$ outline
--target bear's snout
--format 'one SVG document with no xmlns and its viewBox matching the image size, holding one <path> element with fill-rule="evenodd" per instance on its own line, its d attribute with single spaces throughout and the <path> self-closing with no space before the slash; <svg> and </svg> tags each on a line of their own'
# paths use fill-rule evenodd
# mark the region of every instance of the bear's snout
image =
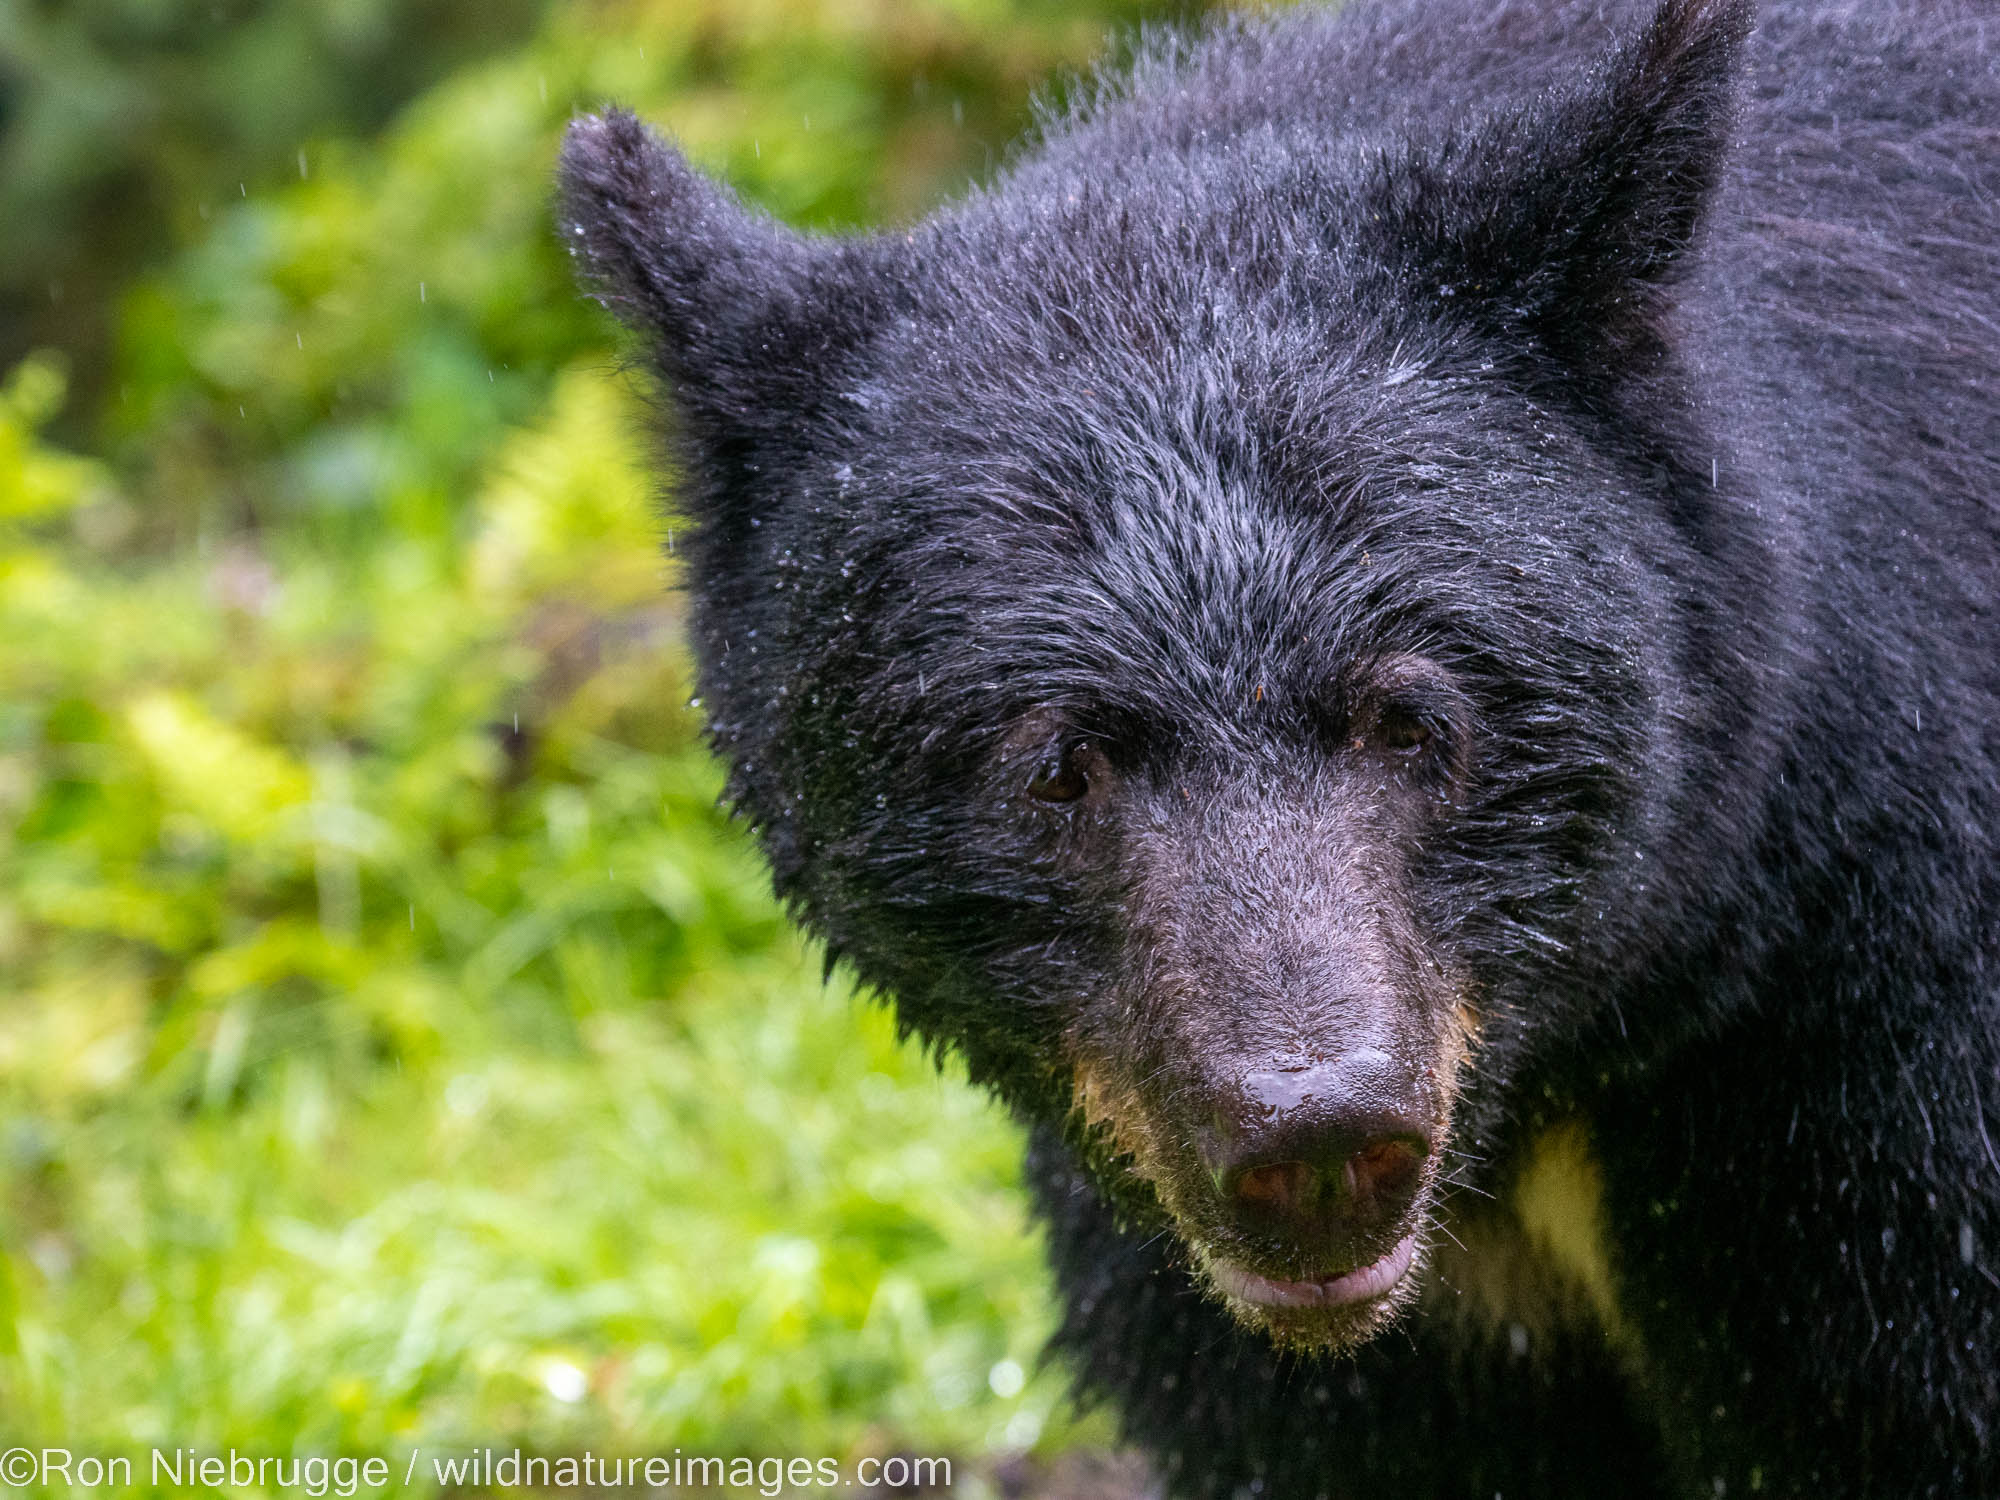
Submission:
<svg viewBox="0 0 2000 1500">
<path fill-rule="evenodd" d="M 1249 1235 L 1340 1255 L 1374 1242 L 1406 1216 L 1424 1181 L 1424 1164 L 1432 1152 L 1434 1120 L 1415 1077 L 1372 1048 L 1332 1063 L 1247 1074 L 1215 1112 L 1211 1128 L 1200 1134 L 1202 1157 L 1227 1213 Z"/>
</svg>

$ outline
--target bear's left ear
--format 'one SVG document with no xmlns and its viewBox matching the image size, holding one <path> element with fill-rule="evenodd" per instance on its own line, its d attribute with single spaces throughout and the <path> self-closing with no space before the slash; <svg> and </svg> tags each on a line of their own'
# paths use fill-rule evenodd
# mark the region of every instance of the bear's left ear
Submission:
<svg viewBox="0 0 2000 1500">
<path fill-rule="evenodd" d="M 559 232 L 583 262 L 583 277 L 612 312 L 646 337 L 649 357 L 666 381 L 698 453 L 708 460 L 796 427 L 801 408 L 817 399 L 828 364 L 865 332 L 861 300 L 841 270 L 841 242 L 811 239 L 742 204 L 728 189 L 706 177 L 626 110 L 612 110 L 574 120 L 564 141 L 559 168 Z"/>
<path fill-rule="evenodd" d="M 1525 323 L 1542 347 L 1576 367 L 1595 367 L 1640 355 L 1653 341 L 1663 292 L 1682 269 L 1723 169 L 1735 114 L 1737 63 L 1755 14 L 1753 0 L 1663 0 L 1646 29 L 1580 84 L 1558 89 L 1524 110 L 1481 120 L 1388 168 L 1387 197 L 1423 273 L 1464 312 L 1514 333 Z"/>
</svg>

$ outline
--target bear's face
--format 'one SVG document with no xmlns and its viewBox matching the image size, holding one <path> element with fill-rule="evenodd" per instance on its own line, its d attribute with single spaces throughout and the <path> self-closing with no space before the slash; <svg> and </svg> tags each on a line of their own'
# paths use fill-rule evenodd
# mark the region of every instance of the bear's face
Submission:
<svg viewBox="0 0 2000 1500">
<path fill-rule="evenodd" d="M 796 493 L 766 500 L 743 574 L 794 605 L 711 656 L 704 695 L 753 764 L 737 790 L 780 849 L 797 851 L 787 886 L 814 923 L 929 1036 L 958 1047 L 1030 1115 L 1062 1114 L 1105 1188 L 1137 1223 L 1167 1221 L 1242 1316 L 1295 1343 L 1345 1344 L 1375 1329 L 1409 1295 L 1452 1160 L 1451 1109 L 1486 1000 L 1479 977 L 1511 970 L 1523 913 L 1552 925 L 1630 793 L 1609 768 L 1634 760 L 1618 731 L 1650 665 L 1649 621 L 1626 605 L 1636 559 L 1594 555 L 1601 538 L 1560 524 L 1544 474 L 1607 490 L 1617 482 L 1530 402 L 1510 397 L 1442 338 L 1350 328 L 1338 351 L 1197 338 L 1205 296 L 1156 313 L 1140 352 L 1103 327 L 1068 349 L 973 360 L 961 317 L 913 318 L 798 471 Z M 996 302 L 1026 306 L 1033 289 L 997 276 Z M 1286 324 L 1268 305 L 1250 307 L 1245 327 Z"/>
<path fill-rule="evenodd" d="M 1520 1070 L 1564 1007 L 1590 1007 L 1589 933 L 1634 877 L 1618 859 L 1624 833 L 1681 790 L 1653 749 L 1677 702 L 1671 571 L 1689 539 L 1671 513 L 1636 518 L 1613 539 L 1583 519 L 1660 484 L 1658 454 L 1604 442 L 1604 410 L 1636 366 L 1658 381 L 1655 288 L 1693 228 L 1720 136 L 1723 21 L 1688 10 L 1678 34 L 1658 25 L 1608 77 L 1506 126 L 1557 142 L 1541 152 L 1491 148 L 1493 121 L 1392 162 L 1363 142 L 1306 157 L 1268 130 L 1221 150 L 1095 161 L 1087 126 L 993 193 L 905 236 L 812 242 L 751 217 L 623 115 L 578 122 L 566 152 L 567 226 L 612 296 L 645 328 L 674 391 L 704 697 L 735 800 L 759 827 L 782 894 L 927 1039 L 955 1049 L 1027 1118 L 1063 1122 L 1105 1192 L 1135 1224 L 1167 1223 L 1242 1319 L 1304 1346 L 1351 1345 L 1408 1301 L 1452 1171 L 1454 1123 L 1483 1069 Z M 1482 209 L 1447 231 L 1412 184 L 1429 176 Z"/>
</svg>

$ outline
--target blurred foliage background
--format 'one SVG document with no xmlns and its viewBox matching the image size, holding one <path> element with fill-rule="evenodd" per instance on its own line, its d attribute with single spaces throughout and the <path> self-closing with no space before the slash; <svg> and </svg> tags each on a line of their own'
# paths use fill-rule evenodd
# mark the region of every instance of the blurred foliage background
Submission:
<svg viewBox="0 0 2000 1500">
<path fill-rule="evenodd" d="M 1107 1442 L 1066 1415 L 1063 1374 L 1036 1363 L 1051 1318 L 1037 1246 L 1016 1194 L 1018 1136 L 1002 1115 L 910 1047 L 785 927 L 700 743 L 640 390 L 605 315 L 577 295 L 548 216 L 550 168 L 565 119 L 607 99 L 634 104 L 755 201 L 820 229 L 908 220 L 986 172 L 1027 123 L 1030 92 L 1159 5 L 1095 0 L 0 0 L 0 1442 L 128 1452 L 155 1445 L 279 1454 L 523 1446 L 540 1452 L 951 1453 L 974 1495 L 1004 1455 Z"/>
</svg>

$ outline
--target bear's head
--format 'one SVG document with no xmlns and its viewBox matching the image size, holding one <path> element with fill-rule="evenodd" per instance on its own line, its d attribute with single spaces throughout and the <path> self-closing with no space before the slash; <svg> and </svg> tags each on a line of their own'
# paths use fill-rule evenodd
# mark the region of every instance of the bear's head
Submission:
<svg viewBox="0 0 2000 1500">
<path fill-rule="evenodd" d="M 1698 790 L 1661 727 L 1690 711 L 1684 688 L 1706 627 L 1675 583 L 1712 547 L 1711 470 L 1670 345 L 1671 295 L 1719 171 L 1746 8 L 1733 0 L 1670 0 L 1643 32 L 1586 75 L 1504 109 L 1346 130 L 1245 109 L 1249 93 L 1154 86 L 1183 62 L 1159 56 L 985 190 L 907 232 L 815 240 L 747 210 L 624 113 L 577 120 L 564 150 L 562 227 L 606 303 L 643 334 L 663 388 L 711 736 L 792 908 L 922 1033 L 1031 1119 L 1062 1122 L 1108 1198 L 1138 1227 L 1170 1223 L 1208 1283 L 1244 1320 L 1305 1347 L 1352 1344 L 1409 1300 L 1458 1162 L 1479 1149 L 1481 1080 L 1523 1075 L 1544 1035 L 1603 1023 L 1603 1003 L 1644 909 L 1653 832 Z"/>
</svg>

